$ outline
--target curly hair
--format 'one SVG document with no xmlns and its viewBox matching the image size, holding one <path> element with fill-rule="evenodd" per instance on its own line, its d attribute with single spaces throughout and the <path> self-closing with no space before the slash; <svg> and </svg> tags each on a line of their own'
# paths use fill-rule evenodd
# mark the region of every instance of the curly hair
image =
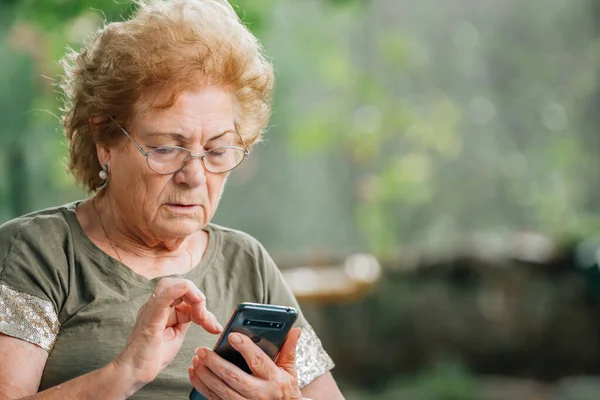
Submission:
<svg viewBox="0 0 600 400">
<path fill-rule="evenodd" d="M 148 107 L 168 108 L 172 106 L 182 91 L 204 85 L 220 85 L 230 91 L 235 99 L 235 125 L 249 147 L 260 140 L 270 117 L 274 83 L 273 65 L 266 58 L 258 40 L 242 23 L 227 0 L 149 0 L 136 2 L 138 7 L 132 18 L 122 22 L 115 22 L 104 25 L 79 52 L 70 49 L 61 61 L 64 71 L 60 85 L 65 95 L 63 123 L 69 146 L 69 170 L 80 184 L 91 192 L 97 190 L 103 183 L 98 174 L 101 169 L 97 156 L 96 144 L 109 147 L 122 143 L 123 137 L 113 120 L 127 125 Z M 166 102 L 155 104 L 151 100 L 166 89 L 171 95 Z"/>
</svg>

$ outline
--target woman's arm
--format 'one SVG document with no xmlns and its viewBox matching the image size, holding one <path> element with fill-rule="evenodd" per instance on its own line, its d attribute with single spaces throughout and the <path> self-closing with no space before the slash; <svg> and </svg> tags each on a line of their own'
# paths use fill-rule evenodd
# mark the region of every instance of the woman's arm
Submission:
<svg viewBox="0 0 600 400">
<path fill-rule="evenodd" d="M 89 373 L 37 394 L 42 374 L 48 355 L 46 351 L 37 346 L 19 339 L 0 334 L 0 398 L 9 400 L 22 399 L 115 399 L 125 399 L 137 390 L 135 382 L 131 382 L 130 375 L 120 371 L 125 366 L 118 366 L 112 363 L 98 370 Z"/>
<path fill-rule="evenodd" d="M 327 373 L 317 378 L 301 390 L 303 397 L 315 400 L 344 400 L 344 397 L 338 387 L 331 373 L 327 371 Z"/>
<path fill-rule="evenodd" d="M 146 384 L 154 380 L 160 371 L 170 363 L 178 352 L 191 322 L 198 324 L 210 333 L 218 334 L 222 329 L 213 314 L 206 309 L 205 297 L 192 281 L 176 278 L 164 278 L 157 285 L 152 297 L 139 311 L 132 331 L 124 349 L 116 359 L 104 367 L 76 378 L 37 394 L 42 374 L 48 355 L 45 350 L 25 341 L 4 335 L 0 335 L 0 398 L 13 400 L 20 399 L 52 399 L 79 400 L 98 399 L 115 400 L 126 399 Z"/>
<path fill-rule="evenodd" d="M 48 354 L 45 350 L 33 344 L 0 333 L 0 398 L 5 399 L 17 399 L 37 393 L 41 378 Z"/>
</svg>

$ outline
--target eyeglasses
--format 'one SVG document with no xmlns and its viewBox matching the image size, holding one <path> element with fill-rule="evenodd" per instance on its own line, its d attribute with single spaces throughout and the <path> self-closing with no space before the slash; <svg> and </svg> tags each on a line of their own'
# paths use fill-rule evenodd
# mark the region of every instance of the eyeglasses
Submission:
<svg viewBox="0 0 600 400">
<path fill-rule="evenodd" d="M 165 175 L 177 173 L 183 169 L 192 158 L 199 158 L 207 171 L 218 174 L 230 171 L 239 166 L 249 153 L 249 151 L 242 137 L 237 133 L 244 147 L 244 148 L 233 146 L 221 146 L 207 151 L 201 154 L 194 154 L 186 148 L 175 146 L 161 146 L 145 151 L 127 132 L 120 124 L 116 124 L 146 158 L 147 164 L 151 170 L 159 174 Z"/>
</svg>

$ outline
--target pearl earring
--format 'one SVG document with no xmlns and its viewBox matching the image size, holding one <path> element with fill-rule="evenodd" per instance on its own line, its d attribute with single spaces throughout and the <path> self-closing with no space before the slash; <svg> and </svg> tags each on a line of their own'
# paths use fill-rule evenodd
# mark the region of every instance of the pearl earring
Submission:
<svg viewBox="0 0 600 400">
<path fill-rule="evenodd" d="M 108 177 L 108 166 L 109 165 L 105 164 L 102 166 L 102 170 L 99 172 L 99 176 L 102 180 L 106 180 Z"/>
</svg>

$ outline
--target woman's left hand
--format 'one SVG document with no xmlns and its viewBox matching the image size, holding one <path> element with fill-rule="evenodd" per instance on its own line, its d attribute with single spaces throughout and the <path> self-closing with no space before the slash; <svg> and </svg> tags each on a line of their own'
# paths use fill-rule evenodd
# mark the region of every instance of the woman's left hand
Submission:
<svg viewBox="0 0 600 400">
<path fill-rule="evenodd" d="M 191 382 L 195 388 L 209 400 L 243 400 L 274 399 L 297 400 L 302 399 L 302 395 L 299 389 L 295 364 L 295 356 L 296 345 L 301 333 L 300 328 L 294 328 L 290 332 L 275 362 L 270 359 L 268 355 L 249 338 L 241 333 L 231 333 L 228 337 L 229 343 L 243 356 L 254 375 L 248 374 L 207 348 L 197 348 L 196 355 L 192 360 L 193 366 L 188 369 Z"/>
</svg>

